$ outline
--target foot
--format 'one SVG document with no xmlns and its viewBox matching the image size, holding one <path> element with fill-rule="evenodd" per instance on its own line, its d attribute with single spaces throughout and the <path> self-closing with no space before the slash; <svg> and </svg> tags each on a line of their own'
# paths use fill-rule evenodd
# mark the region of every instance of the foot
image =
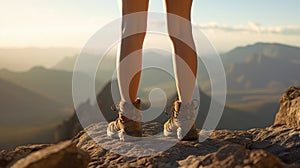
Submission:
<svg viewBox="0 0 300 168">
<path fill-rule="evenodd" d="M 184 104 L 183 104 L 178 100 L 174 102 L 172 110 L 172 115 L 170 119 L 164 124 L 164 135 L 166 136 L 170 136 L 176 133 L 179 140 L 185 141 L 189 141 L 198 140 L 198 133 L 195 126 L 194 121 L 195 123 L 195 106 L 193 102 Z"/>
<path fill-rule="evenodd" d="M 142 119 L 141 111 L 140 110 L 141 108 L 140 103 L 140 99 L 136 99 L 136 101 L 132 104 L 125 102 L 121 102 L 116 110 L 119 111 L 118 117 L 116 120 L 109 123 L 107 129 L 107 135 L 110 137 L 117 135 L 121 141 L 125 141 L 130 139 L 130 137 L 140 137 L 142 136 L 141 125 L 140 123 Z"/>
</svg>

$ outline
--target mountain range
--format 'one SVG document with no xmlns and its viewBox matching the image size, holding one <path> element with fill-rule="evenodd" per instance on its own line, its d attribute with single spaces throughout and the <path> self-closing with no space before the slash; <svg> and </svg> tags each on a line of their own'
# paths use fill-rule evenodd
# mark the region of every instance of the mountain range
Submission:
<svg viewBox="0 0 300 168">
<path fill-rule="evenodd" d="M 0 143 L 0 148 L 7 147 L 12 147 L 17 144 L 24 143 L 37 142 L 51 142 L 51 136 L 50 131 L 55 129 L 56 125 L 62 122 L 64 118 L 70 117 L 70 113 L 66 110 L 64 105 L 58 102 L 52 100 L 37 93 L 22 87 L 10 82 L 0 79 L 0 88 L 1 92 L 0 97 L 0 136 L 1 134 Z M 40 138 L 36 139 L 37 134 Z"/>
<path fill-rule="evenodd" d="M 22 143 L 46 143 L 54 141 L 53 134 L 58 125 L 62 123 L 65 120 L 72 116 L 74 109 L 72 94 L 72 72 L 43 68 L 45 67 L 34 67 L 27 71 L 21 72 L 10 71 L 5 69 L 0 70 L 0 88 L 1 92 L 0 97 L 0 132 L 5 138 L 0 138 L 0 148 L 9 148 Z M 87 80 L 91 78 L 87 75 L 79 73 L 82 80 Z M 96 85 L 100 85 L 99 82 L 96 81 Z"/>
<path fill-rule="evenodd" d="M 40 66 L 34 67 L 27 71 L 21 72 L 10 71 L 5 69 L 0 70 L 0 78 L 4 79 L 11 82 L 38 93 L 54 101 L 56 101 L 65 105 L 72 108 L 73 107 L 72 90 L 72 80 L 73 72 L 45 68 Z M 82 73 L 78 73 L 80 74 L 82 80 L 87 80 L 91 78 L 89 76 Z M 100 81 L 96 81 L 96 86 L 100 85 Z"/>
<path fill-rule="evenodd" d="M 225 66 L 227 66 L 227 72 L 228 90 L 233 91 L 233 90 L 254 89 L 266 89 L 279 90 L 281 93 L 287 86 L 300 83 L 300 79 L 296 78 L 300 75 L 299 69 L 300 65 L 300 48 L 279 44 L 257 43 L 258 44 L 246 46 L 242 48 L 240 47 L 233 50 L 222 56 Z"/>
<path fill-rule="evenodd" d="M 230 106 L 252 112 L 261 113 L 266 110 L 273 111 L 280 97 L 280 95 L 284 90 L 284 89 L 291 85 L 300 85 L 300 78 L 299 80 L 300 73 L 299 69 L 300 65 L 300 48 L 298 47 L 275 43 L 258 43 L 242 47 L 238 47 L 221 56 L 224 64 L 227 80 L 228 93 L 227 96 L 227 102 Z"/>
<path fill-rule="evenodd" d="M 0 65 L 0 69 L 4 68 L 16 71 L 20 71 L 19 72 L 28 70 L 37 65 L 47 67 L 47 68 L 51 67 L 66 56 L 72 56 L 76 54 L 80 51 L 78 48 L 58 47 L 48 47 L 40 48 L 36 47 L 12 48 L 8 48 L 0 47 L 0 56 L 1 60 Z"/>
</svg>

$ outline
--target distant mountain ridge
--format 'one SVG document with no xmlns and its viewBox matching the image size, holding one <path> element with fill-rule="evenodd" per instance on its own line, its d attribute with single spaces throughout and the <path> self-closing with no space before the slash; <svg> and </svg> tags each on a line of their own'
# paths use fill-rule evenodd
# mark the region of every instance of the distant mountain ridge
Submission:
<svg viewBox="0 0 300 168">
<path fill-rule="evenodd" d="M 7 81 L 0 78 L 0 92 L 1 90 L 0 99 L 0 132 L 1 136 L 0 141 L 0 148 L 8 148 L 13 147 L 22 143 L 47 143 L 51 142 L 52 138 L 52 131 L 55 127 L 57 125 L 62 122 L 64 118 L 71 116 L 69 112 L 65 111 L 65 106 L 39 94 L 27 89 Z"/>
<path fill-rule="evenodd" d="M 292 46 L 279 43 L 265 43 L 259 42 L 261 43 L 257 43 L 245 46 L 237 47 L 228 52 L 224 54 L 222 54 L 222 58 L 224 62 L 225 66 L 226 65 L 233 63 L 242 63 L 246 62 L 254 56 L 261 56 L 275 58 L 283 60 L 284 59 L 294 60 L 295 59 L 299 59 L 300 55 L 299 56 L 300 51 L 300 47 Z"/>
<path fill-rule="evenodd" d="M 244 109 L 250 112 L 259 114 L 262 116 L 268 117 L 266 111 L 275 112 L 276 103 L 284 89 L 292 85 L 300 85 L 300 78 L 299 80 L 300 73 L 299 69 L 300 65 L 300 49 L 299 47 L 276 43 L 257 43 L 241 47 L 238 47 L 222 55 L 222 59 L 224 64 L 227 81 L 227 102 L 232 108 Z"/>
<path fill-rule="evenodd" d="M 226 72 L 229 90 L 254 89 L 272 89 L 285 88 L 291 85 L 295 85 L 299 84 L 300 80 L 296 77 L 300 75 L 300 70 L 299 72 L 300 62 L 300 48 L 276 43 L 255 43 L 257 44 L 250 45 L 243 47 L 239 47 L 223 55 L 222 58 L 226 67 Z M 282 92 L 283 90 L 278 91 Z"/>
<path fill-rule="evenodd" d="M 15 71 L 25 71 L 37 65 L 46 67 L 50 67 L 57 63 L 59 60 L 66 56 L 72 56 L 79 53 L 79 48 L 61 47 L 46 47 L 40 48 L 36 47 L 12 48 L 6 48 L 0 47 L 0 56 L 1 60 L 0 65 L 0 69 L 4 68 Z"/>
<path fill-rule="evenodd" d="M 57 115 L 62 115 L 63 105 L 57 102 L 55 102 L 43 96 L 29 90 L 7 81 L 0 79 L 0 88 L 1 92 L 0 97 L 0 113 L 3 117 L 0 117 L 0 125 L 7 123 L 16 122 L 15 124 L 22 124 L 22 122 L 26 123 L 26 120 L 30 120 L 34 117 L 40 119 L 35 122 L 39 122 L 41 118 L 47 119 L 50 117 Z M 15 119 L 10 119 L 10 117 L 15 117 Z M 19 121 L 14 120 L 18 119 Z M 45 118 L 43 117 L 48 116 Z"/>
<path fill-rule="evenodd" d="M 74 66 L 76 62 L 76 58 L 79 56 L 75 55 L 77 56 L 65 57 L 57 63 L 51 68 L 59 70 L 72 71 L 74 68 Z"/>
<path fill-rule="evenodd" d="M 73 107 L 72 90 L 72 82 L 73 72 L 45 68 L 40 66 L 38 66 L 30 69 L 30 70 L 23 72 L 16 72 L 2 69 L 0 72 L 0 78 L 4 79 L 11 82 L 38 93 L 50 99 L 61 103 L 69 107 Z M 80 73 L 79 74 L 83 80 L 88 80 L 90 77 L 87 75 Z M 96 81 L 96 86 L 99 85 L 99 81 Z"/>
</svg>

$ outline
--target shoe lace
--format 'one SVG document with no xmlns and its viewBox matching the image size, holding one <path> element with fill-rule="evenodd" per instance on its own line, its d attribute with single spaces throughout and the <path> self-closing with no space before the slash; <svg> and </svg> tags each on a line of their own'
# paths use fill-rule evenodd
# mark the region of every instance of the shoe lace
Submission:
<svg viewBox="0 0 300 168">
<path fill-rule="evenodd" d="M 164 111 L 164 112 L 166 115 L 170 115 L 174 113 L 175 111 L 176 113 L 180 112 L 175 109 L 175 105 L 173 104 L 168 106 L 167 106 Z M 166 110 L 168 109 L 171 108 L 171 110 L 170 111 Z"/>
<path fill-rule="evenodd" d="M 120 112 L 120 104 L 118 103 L 119 104 L 115 104 L 111 105 L 111 110 L 115 112 Z M 135 102 L 134 101 L 133 106 L 137 106 L 135 105 L 139 102 Z"/>
<path fill-rule="evenodd" d="M 112 106 L 111 104 L 111 110 L 115 112 L 119 112 L 120 110 L 119 104 L 115 105 L 117 104 L 113 104 Z"/>
<path fill-rule="evenodd" d="M 164 111 L 164 112 L 166 115 L 170 115 L 172 114 L 173 116 L 178 116 L 179 112 L 177 109 L 176 111 L 175 104 L 174 102 L 173 104 L 166 107 Z M 193 99 L 194 106 L 193 110 L 196 110 L 199 106 L 200 104 L 198 100 L 197 99 Z M 171 108 L 171 110 L 169 111 L 166 110 L 168 109 Z M 175 112 L 175 115 L 174 114 Z"/>
</svg>

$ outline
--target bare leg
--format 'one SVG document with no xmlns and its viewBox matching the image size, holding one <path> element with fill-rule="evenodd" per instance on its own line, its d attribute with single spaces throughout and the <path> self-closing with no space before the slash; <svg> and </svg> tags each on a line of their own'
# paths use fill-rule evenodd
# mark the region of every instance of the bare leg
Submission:
<svg viewBox="0 0 300 168">
<path fill-rule="evenodd" d="M 169 34 L 174 46 L 175 56 L 175 66 L 176 84 L 180 102 L 185 103 L 191 102 L 193 94 L 197 72 L 197 55 L 195 51 L 195 45 L 193 40 L 192 31 L 192 26 L 190 20 L 191 8 L 192 4 L 192 0 L 165 0 L 168 17 L 167 16 Z M 175 37 L 181 38 L 179 39 Z"/>
<path fill-rule="evenodd" d="M 137 93 L 140 80 L 142 64 L 142 51 L 143 43 L 146 33 L 147 22 L 147 18 L 148 0 L 122 0 L 122 38 L 120 50 L 120 55 L 118 59 L 118 81 L 121 98 L 121 102 L 119 103 L 118 116 L 116 120 L 109 123 L 107 129 L 107 134 L 110 138 L 115 135 L 118 131 L 118 136 L 122 142 L 123 141 L 130 139 L 130 136 L 138 137 L 142 136 L 141 126 L 140 122 L 142 118 L 142 115 L 140 109 L 140 99 L 135 101 Z"/>
<path fill-rule="evenodd" d="M 120 56 L 118 62 L 119 69 L 118 70 L 118 80 L 121 98 L 125 102 L 134 102 L 136 98 L 137 94 L 138 88 L 140 81 L 142 62 L 142 52 L 143 42 L 146 34 L 147 20 L 147 13 L 142 13 L 138 15 L 134 15 L 131 17 L 124 17 L 124 16 L 128 14 L 132 14 L 138 12 L 146 12 L 148 9 L 148 4 L 149 0 L 122 0 L 122 16 L 123 14 L 122 25 L 122 38 L 120 52 Z M 136 35 L 136 31 L 143 32 Z M 133 35 L 126 37 L 129 34 L 133 34 Z M 124 61 L 125 57 L 127 59 Z"/>
</svg>

